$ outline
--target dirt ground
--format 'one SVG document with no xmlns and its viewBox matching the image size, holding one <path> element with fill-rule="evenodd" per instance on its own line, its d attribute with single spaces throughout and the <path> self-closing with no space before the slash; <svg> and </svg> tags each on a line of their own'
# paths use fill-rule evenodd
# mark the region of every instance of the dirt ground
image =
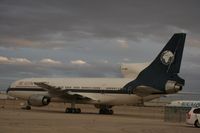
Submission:
<svg viewBox="0 0 200 133">
<path fill-rule="evenodd" d="M 68 114 L 64 113 L 65 107 L 69 106 L 61 103 L 52 103 L 48 106 L 39 108 L 33 107 L 32 110 L 21 110 L 19 105 L 22 101 L 18 101 L 0 100 L 0 133 L 47 133 L 65 133 L 69 132 L 76 133 L 131 133 L 165 133 L 199 133 L 200 129 L 189 126 L 184 123 L 168 123 L 163 121 L 164 113 L 163 107 L 140 107 L 124 106 L 114 107 L 113 109 L 115 113 L 114 115 L 99 115 L 97 109 L 90 105 L 76 105 L 82 109 L 82 114 Z"/>
</svg>

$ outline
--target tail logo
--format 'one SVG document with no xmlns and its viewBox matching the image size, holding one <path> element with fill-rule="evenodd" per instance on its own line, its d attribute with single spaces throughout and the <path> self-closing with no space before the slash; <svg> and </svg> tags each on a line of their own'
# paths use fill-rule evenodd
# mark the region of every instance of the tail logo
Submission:
<svg viewBox="0 0 200 133">
<path fill-rule="evenodd" d="M 160 58 L 162 63 L 165 65 L 168 65 L 173 63 L 174 59 L 174 55 L 171 51 L 167 50 L 165 51 L 161 54 L 161 58 Z"/>
</svg>

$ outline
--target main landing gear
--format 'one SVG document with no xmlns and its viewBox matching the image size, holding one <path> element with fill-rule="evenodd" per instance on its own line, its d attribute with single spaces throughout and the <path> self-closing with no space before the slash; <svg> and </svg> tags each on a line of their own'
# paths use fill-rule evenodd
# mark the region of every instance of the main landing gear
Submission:
<svg viewBox="0 0 200 133">
<path fill-rule="evenodd" d="M 65 113 L 81 113 L 81 109 L 79 108 L 75 108 L 75 103 L 71 103 L 71 108 L 66 108 Z"/>
<path fill-rule="evenodd" d="M 81 109 L 79 108 L 66 108 L 65 113 L 81 113 Z"/>
<path fill-rule="evenodd" d="M 112 114 L 114 113 L 112 109 L 111 110 L 112 106 L 113 105 L 95 105 L 96 108 L 99 108 L 99 114 L 113 115 Z"/>
<path fill-rule="evenodd" d="M 99 109 L 99 114 L 103 114 L 112 115 L 114 113 L 112 109 L 106 108 L 101 108 L 103 109 Z"/>
</svg>

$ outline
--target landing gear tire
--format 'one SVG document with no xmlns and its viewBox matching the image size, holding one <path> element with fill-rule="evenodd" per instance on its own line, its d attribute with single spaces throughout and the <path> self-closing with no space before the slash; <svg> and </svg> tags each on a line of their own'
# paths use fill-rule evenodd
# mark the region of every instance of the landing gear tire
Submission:
<svg viewBox="0 0 200 133">
<path fill-rule="evenodd" d="M 31 106 L 26 106 L 26 110 L 31 110 Z"/>
<path fill-rule="evenodd" d="M 79 108 L 66 108 L 65 113 L 81 113 L 81 109 Z"/>
<path fill-rule="evenodd" d="M 81 113 L 81 109 L 79 107 L 77 110 L 77 113 Z"/>
<path fill-rule="evenodd" d="M 26 106 L 20 108 L 26 110 L 31 110 L 31 106 L 28 105 Z"/>
<path fill-rule="evenodd" d="M 114 113 L 113 110 L 109 110 L 109 114 L 112 115 Z"/>
<path fill-rule="evenodd" d="M 196 126 L 194 127 L 200 128 L 200 124 L 198 120 L 196 120 L 194 125 Z"/>
<path fill-rule="evenodd" d="M 103 114 L 112 115 L 114 113 L 113 110 L 107 109 L 100 109 L 99 112 L 99 114 Z"/>
</svg>

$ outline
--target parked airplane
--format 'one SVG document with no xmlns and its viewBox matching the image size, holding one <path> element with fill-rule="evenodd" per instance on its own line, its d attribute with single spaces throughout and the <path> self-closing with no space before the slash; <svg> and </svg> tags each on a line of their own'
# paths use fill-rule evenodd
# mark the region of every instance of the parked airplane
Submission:
<svg viewBox="0 0 200 133">
<path fill-rule="evenodd" d="M 200 107 L 200 101 L 188 100 L 175 100 L 177 101 L 173 101 L 168 105 L 171 106 L 184 107 L 190 107 L 193 108 L 191 107 L 195 108 L 196 107 Z"/>
<path fill-rule="evenodd" d="M 122 64 L 120 67 L 121 73 L 124 78 L 132 78 L 137 77 L 140 72 L 150 64 L 151 63 L 148 62 L 144 63 L 127 63 L 129 64 L 125 63 L 127 64 Z"/>
<path fill-rule="evenodd" d="M 75 104 L 79 103 L 82 104 L 92 104 L 99 109 L 99 114 L 113 114 L 113 110 L 111 108 L 116 105 L 132 105 L 137 104 L 142 102 L 140 101 L 148 101 L 159 97 L 167 94 L 171 94 L 176 93 L 181 90 L 184 85 L 185 81 L 178 76 L 180 69 L 186 34 L 184 33 L 176 33 L 172 37 L 166 45 L 158 55 L 153 62 L 149 64 L 146 68 L 141 71 L 137 77 L 125 78 L 30 78 L 19 80 L 11 84 L 7 91 L 8 94 L 15 97 L 27 100 L 27 104 L 26 108 L 29 109 L 33 106 L 43 106 L 48 105 L 50 101 L 59 102 L 64 102 L 71 103 L 71 107 L 66 109 L 65 113 L 81 113 L 81 108 L 75 108 Z"/>
</svg>

